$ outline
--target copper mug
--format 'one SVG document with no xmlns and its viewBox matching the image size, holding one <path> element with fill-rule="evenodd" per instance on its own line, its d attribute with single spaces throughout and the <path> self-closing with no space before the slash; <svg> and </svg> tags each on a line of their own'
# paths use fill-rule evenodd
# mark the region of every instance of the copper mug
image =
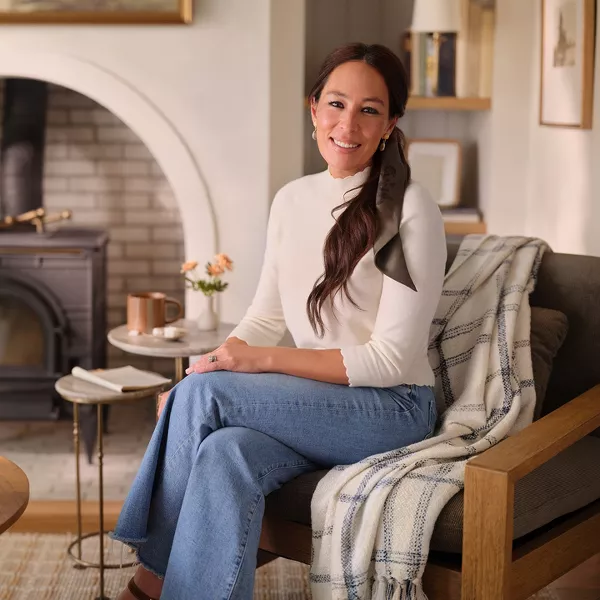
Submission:
<svg viewBox="0 0 600 600">
<path fill-rule="evenodd" d="M 164 293 L 156 292 L 148 292 L 146 293 L 135 293 L 127 295 L 127 329 L 130 331 L 136 331 L 146 333 L 152 333 L 153 328 L 158 327 L 162 327 L 179 319 L 183 316 L 183 308 L 180 302 L 173 298 L 167 297 Z M 167 304 L 173 304 L 177 306 L 178 311 L 176 317 L 169 319 L 166 316 Z"/>
</svg>

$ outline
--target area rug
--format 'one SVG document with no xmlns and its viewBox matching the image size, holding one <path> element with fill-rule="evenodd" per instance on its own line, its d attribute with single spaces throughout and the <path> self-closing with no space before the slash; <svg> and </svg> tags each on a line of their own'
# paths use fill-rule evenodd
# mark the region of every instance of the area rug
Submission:
<svg viewBox="0 0 600 600">
<path fill-rule="evenodd" d="M 73 563 L 66 553 L 67 548 L 73 538 L 70 534 L 16 534 L 6 533 L 0 536 L 0 600 L 92 600 L 98 596 L 98 569 L 77 570 L 73 568 Z M 278 559 L 257 570 L 254 600 L 309 600 L 308 567 L 299 563 L 282 559 Z M 124 569 L 110 569 L 105 571 L 105 595 L 114 599 L 119 590 L 123 588 L 135 569 L 131 567 Z M 124 562 L 131 559 L 128 551 L 120 544 L 108 541 L 107 559 L 120 565 L 122 549 Z M 97 561 L 97 539 L 84 540 L 83 555 L 86 560 Z"/>
<path fill-rule="evenodd" d="M 80 570 L 73 568 L 73 563 L 65 551 L 73 539 L 71 534 L 30 534 L 6 533 L 0 536 L 0 600 L 92 600 L 98 596 L 98 569 Z M 256 574 L 254 600 L 310 600 L 308 576 L 309 566 L 280 558 L 258 569 Z M 120 569 L 109 569 L 105 571 L 105 595 L 113 599 L 133 574 L 135 567 Z M 106 560 L 119 564 L 131 560 L 131 555 L 123 545 L 107 540 Z M 98 561 L 98 540 L 93 538 L 83 542 L 83 559 L 90 561 Z M 584 600 L 583 596 L 563 596 L 551 589 L 544 589 L 528 600 L 561 600 L 568 597 Z M 586 594 L 585 599 L 595 600 L 596 596 Z"/>
</svg>

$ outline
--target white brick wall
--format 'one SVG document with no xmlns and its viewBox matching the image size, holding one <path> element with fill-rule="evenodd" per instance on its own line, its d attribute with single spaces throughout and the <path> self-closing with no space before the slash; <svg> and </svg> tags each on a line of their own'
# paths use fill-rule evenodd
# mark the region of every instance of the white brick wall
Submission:
<svg viewBox="0 0 600 600">
<path fill-rule="evenodd" d="M 129 291 L 162 291 L 184 302 L 183 280 L 179 274 L 179 266 L 184 259 L 182 226 L 176 201 L 160 168 L 148 150 L 132 131 L 107 110 L 87 97 L 58 86 L 50 86 L 47 119 L 44 190 L 44 205 L 49 213 L 71 208 L 73 215 L 72 222 L 63 222 L 61 226 L 93 226 L 106 228 L 110 238 L 108 249 L 108 323 L 110 328 L 125 322 L 125 298 Z M 109 347 L 109 366 L 128 364 L 173 375 L 173 360 L 138 357 Z M 0 80 L 0 115 L 3 95 Z M 204 257 L 189 257 L 200 260 Z"/>
</svg>

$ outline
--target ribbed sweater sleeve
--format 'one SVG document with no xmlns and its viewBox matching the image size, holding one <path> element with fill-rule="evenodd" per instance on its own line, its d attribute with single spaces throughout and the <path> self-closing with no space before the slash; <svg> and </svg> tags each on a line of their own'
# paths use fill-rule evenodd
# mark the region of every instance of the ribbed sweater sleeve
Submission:
<svg viewBox="0 0 600 600">
<path fill-rule="evenodd" d="M 382 292 L 374 327 L 369 341 L 361 345 L 340 347 L 350 386 L 390 387 L 404 383 L 413 383 L 412 377 L 420 378 L 424 374 L 416 372 L 413 364 L 415 356 L 422 356 L 426 351 L 431 324 L 441 296 L 447 254 L 443 221 L 438 207 L 423 188 L 414 184 L 407 188 L 400 231 L 407 266 L 417 290 L 416 292 L 386 276 L 383 277 Z"/>
</svg>

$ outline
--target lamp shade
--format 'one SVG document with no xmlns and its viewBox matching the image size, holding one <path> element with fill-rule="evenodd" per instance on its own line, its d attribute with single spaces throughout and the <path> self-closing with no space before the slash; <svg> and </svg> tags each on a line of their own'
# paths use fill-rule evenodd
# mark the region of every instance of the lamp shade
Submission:
<svg viewBox="0 0 600 600">
<path fill-rule="evenodd" d="M 422 32 L 426 33 L 435 32 L 459 32 L 461 23 L 461 13 L 460 0 L 414 0 L 413 18 L 411 29 L 414 32 Z"/>
</svg>

